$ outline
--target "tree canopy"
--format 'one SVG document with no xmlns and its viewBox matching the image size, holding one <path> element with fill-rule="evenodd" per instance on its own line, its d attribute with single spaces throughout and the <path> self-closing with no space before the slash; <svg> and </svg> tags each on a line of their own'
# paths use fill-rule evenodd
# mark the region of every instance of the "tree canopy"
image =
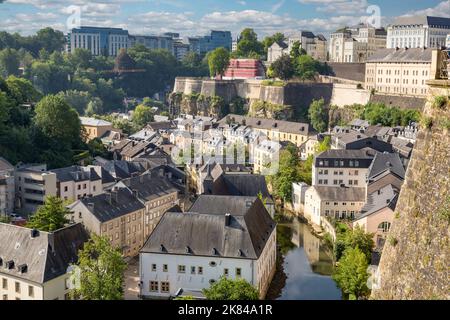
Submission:
<svg viewBox="0 0 450 320">
<path fill-rule="evenodd" d="M 65 217 L 71 212 L 66 208 L 62 199 L 58 197 L 54 196 L 50 196 L 46 198 L 44 205 L 40 206 L 35 214 L 31 218 L 29 222 L 27 223 L 27 227 L 35 229 L 42 231 L 51 232 L 62 228 L 70 221 Z"/>
<path fill-rule="evenodd" d="M 85 300 L 119 300 L 123 299 L 123 293 L 124 272 L 126 268 L 126 264 L 119 249 L 113 247 L 110 243 L 108 238 L 92 234 L 92 238 L 85 244 L 83 249 L 79 251 L 77 268 L 78 267 L 80 279 L 78 288 L 73 289 L 71 293 L 73 298 L 79 298 Z"/>
<path fill-rule="evenodd" d="M 221 47 L 216 49 L 208 54 L 208 61 L 210 72 L 210 77 L 214 77 L 218 75 L 221 77 L 223 76 L 229 65 L 230 61 L 230 55 L 227 49 Z"/>
<path fill-rule="evenodd" d="M 264 54 L 264 44 L 258 41 L 258 37 L 256 33 L 253 29 L 249 28 L 245 28 L 240 34 L 237 45 L 237 51 L 236 53 L 239 58 L 253 58 L 260 59 Z"/>
<path fill-rule="evenodd" d="M 208 300 L 259 300 L 259 294 L 258 290 L 245 280 L 241 278 L 234 280 L 224 277 L 222 277 L 219 281 L 212 284 L 209 289 L 204 289 L 203 292 Z"/>
<path fill-rule="evenodd" d="M 294 66 L 292 63 L 291 58 L 287 55 L 282 55 L 282 56 L 272 63 L 271 67 L 272 73 L 274 77 L 279 78 L 283 80 L 287 80 L 293 77 L 294 73 L 295 73 Z"/>
<path fill-rule="evenodd" d="M 322 98 L 319 100 L 313 100 L 313 101 L 310 106 L 308 112 L 308 116 L 311 122 L 312 127 L 317 131 L 319 132 L 323 132 L 327 130 L 328 128 L 328 109 L 325 105 L 324 99 Z"/>
</svg>

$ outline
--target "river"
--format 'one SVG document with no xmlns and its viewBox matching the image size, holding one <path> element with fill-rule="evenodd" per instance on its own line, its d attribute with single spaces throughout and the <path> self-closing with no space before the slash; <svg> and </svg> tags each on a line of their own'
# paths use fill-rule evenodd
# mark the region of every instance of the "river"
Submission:
<svg viewBox="0 0 450 320">
<path fill-rule="evenodd" d="M 267 299 L 290 300 L 339 300 L 342 298 L 340 289 L 336 285 L 331 276 L 333 267 L 331 250 L 317 237 L 313 233 L 308 225 L 294 218 L 292 222 L 279 222 L 277 229 L 277 239 L 280 252 L 279 264 L 275 275 L 266 297 Z"/>
</svg>

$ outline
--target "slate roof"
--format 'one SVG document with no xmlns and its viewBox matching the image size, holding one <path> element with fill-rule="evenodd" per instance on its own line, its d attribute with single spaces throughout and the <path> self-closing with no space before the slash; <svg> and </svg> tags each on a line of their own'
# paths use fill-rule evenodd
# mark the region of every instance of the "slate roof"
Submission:
<svg viewBox="0 0 450 320">
<path fill-rule="evenodd" d="M 398 193 L 396 193 L 392 185 L 388 185 L 368 195 L 366 203 L 361 210 L 361 213 L 356 215 L 356 220 L 358 220 L 368 216 L 381 210 L 387 207 L 394 211 L 395 209 L 398 198 Z"/>
<path fill-rule="evenodd" d="M 357 159 L 355 160 L 362 159 L 373 159 L 375 155 L 375 151 L 364 148 L 365 149 L 357 150 L 334 149 L 333 149 L 325 151 L 316 156 L 316 159 Z"/>
<path fill-rule="evenodd" d="M 112 123 L 110 122 L 99 119 L 84 117 L 80 117 L 81 124 L 84 126 L 97 126 L 95 127 L 104 126 L 112 126 Z"/>
<path fill-rule="evenodd" d="M 301 31 L 301 37 L 305 37 L 307 38 L 314 39 L 315 35 L 312 32 L 308 31 Z"/>
<path fill-rule="evenodd" d="M 152 200 L 177 191 L 177 189 L 170 183 L 168 179 L 164 177 L 160 177 L 150 174 L 144 174 L 137 177 L 134 177 L 127 179 L 122 180 L 120 183 L 124 184 L 129 190 L 133 191 L 137 191 L 138 197 L 142 200 L 147 202 Z"/>
<path fill-rule="evenodd" d="M 268 190 L 266 181 L 264 176 L 259 175 L 247 174 L 226 174 L 221 176 L 213 183 L 213 194 L 218 195 L 243 196 L 257 196 L 260 192 L 264 198 L 272 199 L 272 197 Z"/>
<path fill-rule="evenodd" d="M 121 189 L 118 189 L 112 192 L 108 192 L 91 197 L 87 197 L 77 201 L 81 203 L 101 222 L 105 222 L 145 208 L 141 201 L 135 197 L 131 191 L 125 188 Z M 76 203 L 72 208 L 77 207 Z M 108 201 L 110 197 L 112 201 Z"/>
<path fill-rule="evenodd" d="M 0 269 L 0 275 L 4 274 L 26 280 L 42 284 L 62 275 L 66 273 L 70 264 L 77 262 L 77 257 L 78 251 L 88 239 L 88 234 L 80 223 L 50 233 L 40 231 L 36 237 L 31 238 L 31 229 L 8 224 L 0 223 L 0 260 L 3 264 Z M 5 266 L 6 262 L 11 260 L 14 261 L 14 268 L 8 270 Z M 26 272 L 21 273 L 17 268 L 22 265 L 26 265 Z"/>
<path fill-rule="evenodd" d="M 102 179 L 96 172 L 93 168 L 86 168 L 79 166 L 70 166 L 70 167 L 55 169 L 49 171 L 56 174 L 57 179 L 59 182 L 76 181 L 97 181 Z"/>
<path fill-rule="evenodd" d="M 288 47 L 288 43 L 287 45 L 285 41 L 276 41 L 275 43 L 280 47 L 283 49 L 289 48 Z"/>
<path fill-rule="evenodd" d="M 176 129 L 176 124 L 172 121 L 162 121 L 160 122 L 152 122 L 148 124 L 147 123 L 147 128 L 154 131 Z"/>
<path fill-rule="evenodd" d="M 262 252 L 270 236 L 277 226 L 272 219 L 262 203 L 257 197 L 206 196 L 202 194 L 187 213 L 166 212 L 140 252 L 185 255 L 191 255 L 215 257 L 224 257 L 242 259 L 258 259 Z M 231 213 L 230 224 L 226 226 L 226 213 Z"/>
<path fill-rule="evenodd" d="M 233 114 L 229 114 L 218 122 L 219 126 L 223 126 L 227 124 L 227 119 L 233 120 L 231 122 L 242 124 L 242 120 L 245 120 L 245 124 L 255 129 L 257 128 L 261 129 L 272 130 L 279 130 L 277 131 L 292 133 L 297 134 L 308 135 L 309 128 L 309 124 L 305 123 L 286 121 L 270 119 L 249 117 L 240 115 Z"/>
<path fill-rule="evenodd" d="M 11 165 L 5 158 L 1 157 L 0 158 L 0 171 L 7 171 L 14 170 L 14 166 Z"/>
<path fill-rule="evenodd" d="M 430 25 L 437 26 L 445 26 L 450 29 L 450 18 L 441 17 L 429 16 L 422 15 L 420 16 L 406 16 L 397 18 L 392 25 L 394 26 L 405 25 L 425 25 L 432 26 Z"/>
<path fill-rule="evenodd" d="M 368 178 L 371 180 L 375 179 L 379 176 L 386 172 L 395 174 L 397 176 L 402 179 L 406 178 L 405 177 L 405 170 L 403 166 L 402 162 L 398 153 L 377 153 L 369 169 Z"/>
<path fill-rule="evenodd" d="M 423 63 L 431 63 L 432 57 L 433 48 L 402 48 L 400 49 L 393 48 L 389 49 L 382 49 L 378 50 L 366 60 L 369 63 L 377 62 L 394 63 L 410 63 L 414 62 Z"/>
<path fill-rule="evenodd" d="M 364 202 L 366 194 L 366 188 L 344 187 L 340 187 L 318 186 L 313 186 L 319 195 L 321 200 L 324 201 L 330 200 L 331 201 L 345 201 Z"/>
<path fill-rule="evenodd" d="M 102 167 L 102 168 L 110 173 L 110 175 L 116 179 L 123 179 L 128 178 L 135 174 L 138 174 L 145 171 L 145 169 L 139 163 L 120 160 L 108 160 L 104 161 L 100 160 L 101 161 L 97 160 L 93 163 Z"/>
</svg>

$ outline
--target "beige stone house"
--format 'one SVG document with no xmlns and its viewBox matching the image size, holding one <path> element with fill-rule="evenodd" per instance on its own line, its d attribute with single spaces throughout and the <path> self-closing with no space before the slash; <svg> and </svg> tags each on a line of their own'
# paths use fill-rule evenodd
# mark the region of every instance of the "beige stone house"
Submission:
<svg viewBox="0 0 450 320">
<path fill-rule="evenodd" d="M 87 135 L 87 141 L 93 140 L 93 139 L 102 137 L 107 132 L 112 130 L 114 126 L 110 122 L 98 119 L 85 117 L 80 117 L 80 119 L 82 126 L 86 131 Z"/>
</svg>

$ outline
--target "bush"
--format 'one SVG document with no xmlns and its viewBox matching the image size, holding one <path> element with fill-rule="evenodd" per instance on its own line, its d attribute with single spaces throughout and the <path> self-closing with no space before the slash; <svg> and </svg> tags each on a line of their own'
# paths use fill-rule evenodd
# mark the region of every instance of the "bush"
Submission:
<svg viewBox="0 0 450 320">
<path fill-rule="evenodd" d="M 423 118 L 422 116 L 421 123 L 423 128 L 426 129 L 431 129 L 433 125 L 433 119 L 430 117 L 424 116 Z"/>
<path fill-rule="evenodd" d="M 449 102 L 448 97 L 444 96 L 436 96 L 434 99 L 433 106 L 434 108 L 445 109 L 445 108 L 448 103 Z"/>
<path fill-rule="evenodd" d="M 394 247 L 398 244 L 398 240 L 394 237 L 393 236 L 389 236 L 388 241 L 390 245 Z"/>
<path fill-rule="evenodd" d="M 267 79 L 269 80 L 263 80 L 261 83 L 261 85 L 266 86 L 270 86 L 283 87 L 287 84 L 286 83 L 285 81 L 277 80 Z"/>
</svg>

